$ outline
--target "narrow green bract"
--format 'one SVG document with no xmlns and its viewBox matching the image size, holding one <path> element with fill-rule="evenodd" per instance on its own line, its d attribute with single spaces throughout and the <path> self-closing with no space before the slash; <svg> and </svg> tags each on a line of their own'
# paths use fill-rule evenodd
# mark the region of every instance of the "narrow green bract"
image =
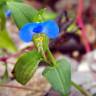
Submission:
<svg viewBox="0 0 96 96">
<path fill-rule="evenodd" d="M 33 37 L 33 41 L 35 44 L 35 45 L 39 51 L 44 50 L 45 52 L 48 48 L 49 39 L 48 38 L 45 34 L 39 33 L 40 34 L 35 34 Z"/>
</svg>

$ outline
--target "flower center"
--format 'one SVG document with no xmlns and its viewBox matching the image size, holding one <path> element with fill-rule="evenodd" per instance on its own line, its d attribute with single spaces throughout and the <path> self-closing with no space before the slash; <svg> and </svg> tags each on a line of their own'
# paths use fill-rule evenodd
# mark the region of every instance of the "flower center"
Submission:
<svg viewBox="0 0 96 96">
<path fill-rule="evenodd" d="M 42 32 L 42 28 L 43 29 L 41 25 L 39 25 L 33 29 L 33 32 L 38 33 Z"/>
</svg>

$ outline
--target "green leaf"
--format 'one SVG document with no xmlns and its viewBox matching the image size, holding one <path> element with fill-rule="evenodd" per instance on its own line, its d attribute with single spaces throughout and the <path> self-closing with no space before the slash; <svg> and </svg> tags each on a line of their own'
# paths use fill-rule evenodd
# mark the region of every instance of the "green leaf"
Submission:
<svg viewBox="0 0 96 96">
<path fill-rule="evenodd" d="M 3 30 L 5 27 L 5 21 L 6 21 L 4 13 L 2 8 L 0 8 L 0 30 Z M 0 5 L 0 7 L 1 7 L 1 6 Z"/>
<path fill-rule="evenodd" d="M 14 2 L 12 1 L 21 2 L 25 0 L 0 0 L 0 8 L 2 6 L 6 6 L 6 2 Z"/>
<path fill-rule="evenodd" d="M 45 10 L 42 15 L 42 16 L 44 19 L 45 20 L 49 20 L 52 19 L 50 20 L 56 19 L 57 15 L 56 13 Z"/>
<path fill-rule="evenodd" d="M 54 89 L 64 95 L 69 93 L 71 82 L 71 67 L 69 63 L 66 59 L 62 59 L 58 61 L 57 60 L 57 65 L 56 65 L 52 67 L 48 67 L 44 70 L 43 74 L 52 86 Z"/>
<path fill-rule="evenodd" d="M 14 0 L 12 1 L 21 2 L 25 0 L 23 0 Z"/>
<path fill-rule="evenodd" d="M 21 2 L 23 0 L 0 0 L 0 4 L 1 2 L 5 2 L 14 1 Z"/>
<path fill-rule="evenodd" d="M 76 29 L 77 29 L 77 27 L 74 21 L 67 29 L 67 32 L 71 32 Z"/>
<path fill-rule="evenodd" d="M 38 12 L 38 14 L 36 14 L 33 20 L 34 22 L 39 21 L 40 22 L 44 21 L 51 20 L 55 19 L 57 16 L 54 12 L 49 12 L 51 11 L 47 10 L 44 8 L 45 9 L 40 9 Z"/>
<path fill-rule="evenodd" d="M 0 4 L 1 4 L 7 0 L 0 0 Z"/>
<path fill-rule="evenodd" d="M 27 53 L 20 57 L 15 66 L 13 71 L 13 75 L 14 75 L 17 81 L 24 85 L 25 84 L 30 80 L 33 74 L 38 66 L 38 65 L 42 59 L 42 58 L 41 54 L 34 50 L 32 51 Z"/>
<path fill-rule="evenodd" d="M 42 34 L 37 34 L 33 36 L 33 41 L 38 50 L 40 51 L 44 50 L 45 52 L 48 48 L 48 45 L 49 41 L 48 37 L 44 34 L 40 33 Z"/>
<path fill-rule="evenodd" d="M 15 52 L 17 49 L 15 45 L 11 39 L 6 31 L 7 30 L 2 30 L 4 31 L 0 31 L 0 48 L 4 48 L 11 52 Z"/>
<path fill-rule="evenodd" d="M 38 13 L 37 10 L 28 5 L 23 3 L 11 2 L 7 2 L 7 4 L 9 8 L 9 10 L 11 10 L 13 18 L 15 22 L 18 27 L 19 28 L 20 28 L 27 23 L 32 22 L 35 15 Z"/>
</svg>

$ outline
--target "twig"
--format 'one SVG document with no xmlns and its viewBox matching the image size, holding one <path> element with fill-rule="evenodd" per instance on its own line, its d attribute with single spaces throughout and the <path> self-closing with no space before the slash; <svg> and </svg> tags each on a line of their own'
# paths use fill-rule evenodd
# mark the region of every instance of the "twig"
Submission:
<svg viewBox="0 0 96 96">
<path fill-rule="evenodd" d="M 84 9 L 83 4 L 84 0 L 79 0 L 78 5 L 79 3 L 78 8 L 77 13 L 78 11 L 77 15 L 76 22 L 78 22 L 78 23 L 81 28 L 82 32 L 82 36 L 84 43 L 84 45 L 87 53 L 88 52 L 91 50 L 88 39 L 87 40 L 86 32 L 83 20 L 82 19 L 83 7 Z"/>
<path fill-rule="evenodd" d="M 20 86 L 10 85 L 5 84 L 7 85 L 4 84 L 0 84 L 0 87 L 5 87 L 18 89 L 27 90 L 32 91 L 32 89 L 30 88 Z"/>
<path fill-rule="evenodd" d="M 33 49 L 35 47 L 33 46 L 29 46 L 25 48 L 14 54 L 13 54 L 6 56 L 0 57 L 0 62 L 7 62 L 9 60 L 7 59 L 14 58 L 15 58 L 19 56 L 23 53 L 27 51 L 29 51 Z"/>
<path fill-rule="evenodd" d="M 83 88 L 76 84 L 75 82 L 71 81 L 72 86 L 73 86 L 78 90 L 85 96 L 92 96 L 90 93 Z"/>
</svg>

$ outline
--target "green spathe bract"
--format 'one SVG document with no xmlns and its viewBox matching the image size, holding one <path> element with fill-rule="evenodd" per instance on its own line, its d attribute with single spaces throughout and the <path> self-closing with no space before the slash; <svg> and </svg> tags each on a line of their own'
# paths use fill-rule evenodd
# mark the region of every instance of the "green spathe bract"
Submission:
<svg viewBox="0 0 96 96">
<path fill-rule="evenodd" d="M 40 53 L 35 50 L 31 50 L 33 51 L 24 54 L 19 58 L 14 68 L 13 73 L 17 81 L 24 85 L 25 84 L 30 80 L 33 74 L 36 70 L 38 67 L 38 65 L 42 59 L 42 57 Z"/>
</svg>

